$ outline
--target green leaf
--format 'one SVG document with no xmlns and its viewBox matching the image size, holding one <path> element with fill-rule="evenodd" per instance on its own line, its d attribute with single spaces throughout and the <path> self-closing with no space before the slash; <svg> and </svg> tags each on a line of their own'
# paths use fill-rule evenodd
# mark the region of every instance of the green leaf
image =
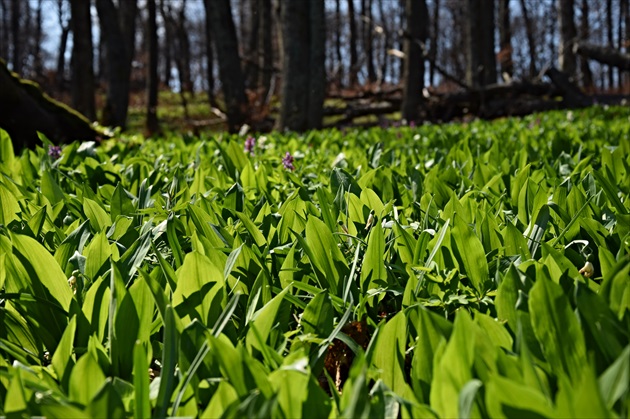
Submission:
<svg viewBox="0 0 630 419">
<path fill-rule="evenodd" d="M 214 323 L 222 311 L 224 296 L 224 281 L 222 271 L 217 267 L 204 255 L 195 251 L 186 255 L 184 263 L 178 273 L 178 280 L 177 287 L 173 294 L 172 303 L 179 315 L 185 323 L 196 317 L 205 325 L 210 325 Z"/>
<path fill-rule="evenodd" d="M 608 409 L 611 409 L 618 400 L 623 399 L 628 400 L 630 384 L 630 344 L 623 351 L 620 355 L 606 370 L 598 379 L 599 390 Z"/>
<path fill-rule="evenodd" d="M 335 312 L 329 295 L 327 291 L 323 291 L 316 295 L 307 305 L 302 315 L 300 323 L 305 334 L 312 333 L 322 338 L 328 337 L 334 328 L 334 324 L 333 324 Z"/>
<path fill-rule="evenodd" d="M 164 336 L 163 340 L 164 346 L 162 352 L 162 366 L 158 396 L 153 414 L 153 418 L 162 418 L 166 417 L 170 403 L 171 397 L 175 388 L 175 371 L 177 363 L 179 340 L 179 335 L 176 324 L 175 313 L 172 306 L 168 305 L 165 310 L 164 327 Z"/>
<path fill-rule="evenodd" d="M 106 211 L 96 202 L 88 198 L 84 198 L 83 207 L 84 212 L 94 232 L 100 232 L 104 229 L 112 225 L 112 221 Z"/>
<path fill-rule="evenodd" d="M 134 418 L 141 419 L 151 417 L 150 403 L 149 398 L 149 369 L 146 350 L 142 342 L 138 340 L 135 344 L 133 354 L 134 374 L 133 379 L 135 400 L 134 405 Z"/>
<path fill-rule="evenodd" d="M 583 367 L 587 362 L 585 343 L 581 328 L 561 287 L 543 276 L 537 280 L 529 294 L 529 309 L 532 324 L 536 337 L 540 343 L 543 352 L 552 369 L 558 376 L 576 380 L 581 377 Z"/>
<path fill-rule="evenodd" d="M 380 377 L 387 386 L 397 394 L 404 395 L 412 392 L 406 381 L 405 366 L 405 361 L 407 334 L 407 321 L 404 312 L 400 312 L 386 323 L 381 325 L 379 334 L 372 359 L 372 363 L 374 367 L 380 370 Z"/>
<path fill-rule="evenodd" d="M 367 248 L 363 260 L 360 279 L 361 289 L 365 294 L 369 289 L 382 287 L 387 281 L 387 272 L 384 261 L 385 253 L 385 241 L 382 227 L 380 223 L 376 221 L 375 217 L 374 225 L 370 231 Z"/>
<path fill-rule="evenodd" d="M 451 236 L 452 243 L 451 247 L 462 263 L 465 271 L 473 286 L 480 295 L 485 291 L 486 284 L 489 280 L 489 271 L 482 243 L 472 230 L 464 221 L 462 217 L 456 216 Z"/>
<path fill-rule="evenodd" d="M 544 395 L 525 385 L 512 381 L 497 374 L 493 374 L 490 379 L 486 384 L 485 401 L 488 416 L 494 418 L 533 418 L 556 417 L 553 407 Z"/>
<path fill-rule="evenodd" d="M 93 357 L 91 353 L 86 353 L 79 358 L 70 375 L 69 388 L 69 395 L 71 399 L 82 405 L 87 406 L 105 383 L 106 377 L 101 369 L 97 360 Z"/>
</svg>

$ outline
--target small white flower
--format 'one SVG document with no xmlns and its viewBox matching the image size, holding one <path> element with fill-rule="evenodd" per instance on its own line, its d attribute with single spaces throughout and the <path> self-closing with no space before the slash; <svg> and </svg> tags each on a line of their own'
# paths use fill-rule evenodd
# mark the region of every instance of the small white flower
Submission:
<svg viewBox="0 0 630 419">
<path fill-rule="evenodd" d="M 594 267 L 592 263 L 587 261 L 584 266 L 584 267 L 579 270 L 579 273 L 584 275 L 585 277 L 589 278 L 593 276 L 594 272 Z"/>
</svg>

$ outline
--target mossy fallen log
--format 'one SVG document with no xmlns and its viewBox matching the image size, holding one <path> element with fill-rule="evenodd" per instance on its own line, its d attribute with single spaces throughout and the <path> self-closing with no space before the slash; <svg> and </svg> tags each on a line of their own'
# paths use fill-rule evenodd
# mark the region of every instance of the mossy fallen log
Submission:
<svg viewBox="0 0 630 419">
<path fill-rule="evenodd" d="M 41 143 L 36 132 L 40 132 L 55 143 L 62 143 L 72 141 L 93 141 L 105 136 L 96 129 L 92 125 L 84 116 L 66 105 L 53 99 L 43 92 L 38 84 L 28 80 L 22 79 L 16 74 L 10 71 L 3 60 L 0 60 L 0 127 L 9 133 L 16 151 L 26 148 L 32 148 Z"/>
</svg>

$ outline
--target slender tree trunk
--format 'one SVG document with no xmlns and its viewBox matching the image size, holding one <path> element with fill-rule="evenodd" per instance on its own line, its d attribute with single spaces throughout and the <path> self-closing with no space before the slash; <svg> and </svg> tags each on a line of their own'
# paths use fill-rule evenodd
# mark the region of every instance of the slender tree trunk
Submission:
<svg viewBox="0 0 630 419">
<path fill-rule="evenodd" d="M 22 51 L 21 53 L 22 46 L 20 36 L 20 0 L 11 0 L 11 25 L 12 51 L 12 68 L 14 72 L 18 73 L 22 73 Z"/>
<path fill-rule="evenodd" d="M 576 70 L 576 58 L 573 52 L 573 47 L 577 34 L 574 21 L 574 0 L 558 0 L 559 19 L 560 29 L 559 60 L 559 66 L 561 70 L 568 74 L 570 78 L 575 78 Z"/>
<path fill-rule="evenodd" d="M 343 61 L 341 43 L 342 26 L 341 9 L 341 0 L 336 0 L 335 3 L 335 52 L 337 64 L 336 67 L 336 77 L 338 82 L 342 87 L 343 83 L 342 81 L 343 69 L 344 68 Z"/>
<path fill-rule="evenodd" d="M 217 107 L 215 92 L 214 67 L 214 52 L 212 46 L 212 36 L 209 18 L 207 20 L 206 18 L 205 27 L 206 70 L 207 84 L 207 93 L 209 102 L 212 107 Z"/>
<path fill-rule="evenodd" d="M 403 90 L 402 117 L 408 121 L 416 121 L 420 118 L 420 114 L 423 98 L 422 92 L 424 85 L 424 78 L 425 68 L 422 48 L 418 43 L 424 43 L 427 37 L 428 15 L 427 5 L 425 0 L 406 0 L 405 6 L 406 16 L 406 28 L 409 35 L 404 41 L 404 50 L 405 54 L 403 74 Z"/>
<path fill-rule="evenodd" d="M 350 32 L 349 46 L 350 52 L 349 84 L 350 87 L 355 87 L 358 83 L 358 61 L 357 44 L 358 40 L 356 22 L 354 3 L 354 0 L 348 0 L 348 16 Z"/>
<path fill-rule="evenodd" d="M 147 0 L 148 17 L 146 34 L 147 38 L 148 50 L 149 55 L 148 59 L 147 86 L 147 106 L 146 129 L 150 135 L 159 132 L 159 124 L 157 115 L 158 97 L 158 87 L 159 83 L 158 74 L 158 45 L 157 22 L 157 13 L 155 0 Z"/>
<path fill-rule="evenodd" d="M 325 11 L 324 2 L 316 0 L 309 0 L 309 21 L 310 31 L 309 82 L 307 124 L 307 129 L 317 129 L 321 128 L 323 119 L 323 107 L 326 90 L 326 83 L 325 60 L 326 44 Z"/>
<path fill-rule="evenodd" d="M 440 0 L 434 0 L 433 12 L 432 21 L 431 19 L 432 28 L 430 40 L 430 53 L 431 59 L 429 73 L 430 71 L 429 77 L 430 83 L 433 87 L 435 84 L 435 63 L 437 63 L 438 57 L 438 41 L 439 33 L 440 25 L 439 27 L 440 4 Z"/>
<path fill-rule="evenodd" d="M 180 81 L 180 91 L 187 93 L 193 93 L 193 86 L 191 72 L 191 54 L 190 41 L 187 28 L 187 21 L 185 13 L 187 2 L 184 0 L 178 12 L 178 17 L 175 26 L 176 30 L 178 51 L 176 59 L 177 63 Z"/>
<path fill-rule="evenodd" d="M 66 24 L 62 29 L 59 45 L 59 48 L 57 58 L 56 83 L 58 89 L 62 90 L 64 89 L 65 71 L 66 66 L 65 55 L 67 47 L 67 43 L 70 31 L 70 26 Z"/>
<path fill-rule="evenodd" d="M 614 48 L 613 27 L 613 10 L 612 0 L 606 0 L 606 25 L 607 45 L 612 48 Z M 611 90 L 614 86 L 614 69 L 612 66 L 608 66 L 608 72 L 607 70 L 608 78 L 608 85 Z"/>
<path fill-rule="evenodd" d="M 70 0 L 71 14 L 71 26 L 73 34 L 73 43 L 71 64 L 72 74 L 71 83 L 72 101 L 73 107 L 83 114 L 90 120 L 94 121 L 96 118 L 95 101 L 95 89 L 93 61 L 92 22 L 91 23 L 90 3 L 83 0 Z"/>
<path fill-rule="evenodd" d="M 500 49 L 499 58 L 501 71 L 502 75 L 507 75 L 510 79 L 513 75 L 513 69 L 512 52 L 511 37 L 512 39 L 510 16 L 509 0 L 499 0 L 499 17 Z"/>
<path fill-rule="evenodd" d="M 367 70 L 367 78 L 370 83 L 374 83 L 376 80 L 376 73 L 374 64 L 373 43 L 374 43 L 373 28 L 372 0 L 362 0 L 362 12 L 363 16 L 362 20 L 363 24 L 363 34 L 366 64 Z"/>
<path fill-rule="evenodd" d="M 255 89 L 259 78 L 259 48 L 260 26 L 260 17 L 261 5 L 259 0 L 250 0 L 249 21 L 248 26 L 249 31 L 246 46 L 246 51 L 245 55 L 246 59 L 245 70 L 245 75 L 246 85 L 248 88 Z"/>
<path fill-rule="evenodd" d="M 245 83 L 238 50 L 238 43 L 229 0 L 204 0 L 206 16 L 210 23 L 214 45 L 216 51 L 223 94 L 225 101 L 229 132 L 237 132 L 248 117 L 248 101 L 245 92 Z"/>
<path fill-rule="evenodd" d="M 1 23 L 0 30 L 0 57 L 7 59 L 9 54 L 9 39 L 10 37 L 9 32 L 10 26 L 9 15 L 10 15 L 8 6 L 6 2 L 8 0 L 0 0 Z"/>
<path fill-rule="evenodd" d="M 42 0 L 38 0 L 37 4 L 36 15 L 35 36 L 33 48 L 34 68 L 33 68 L 36 79 L 40 79 L 43 75 L 43 64 L 41 48 L 42 40 Z"/>
<path fill-rule="evenodd" d="M 159 7 L 160 14 L 164 23 L 164 43 L 163 49 L 164 63 L 162 81 L 165 86 L 170 86 L 172 65 L 173 30 L 173 26 L 171 12 L 171 8 L 168 2 L 170 0 L 160 0 Z"/>
<path fill-rule="evenodd" d="M 526 35 L 528 45 L 529 61 L 529 77 L 533 79 L 537 76 L 536 55 L 536 44 L 534 40 L 534 35 L 533 24 L 530 18 L 527 6 L 526 5 L 525 0 L 520 0 L 521 11 L 525 25 Z"/>
<path fill-rule="evenodd" d="M 260 36 L 261 40 L 260 44 L 261 48 L 261 68 L 259 84 L 264 88 L 264 95 L 266 98 L 271 87 L 271 82 L 273 74 L 274 63 L 273 44 L 272 10 L 271 0 L 259 0 L 261 5 L 260 12 Z"/>
<path fill-rule="evenodd" d="M 134 52 L 135 21 L 137 9 L 136 0 L 126 0 L 119 3 L 118 10 L 112 0 L 95 0 L 101 26 L 101 33 L 104 38 L 107 57 L 107 72 L 108 88 L 105 106 L 103 110 L 102 123 L 107 126 L 119 126 L 124 129 L 126 124 L 129 101 L 131 66 Z"/>
<path fill-rule="evenodd" d="M 589 8 L 588 4 L 589 0 L 581 0 L 580 36 L 581 39 L 586 40 L 589 38 L 590 31 L 589 18 L 588 20 L 589 12 Z M 582 80 L 582 86 L 587 89 L 593 88 L 593 76 L 589 64 L 587 57 L 580 57 L 579 61 L 580 63 L 580 71 Z"/>
</svg>

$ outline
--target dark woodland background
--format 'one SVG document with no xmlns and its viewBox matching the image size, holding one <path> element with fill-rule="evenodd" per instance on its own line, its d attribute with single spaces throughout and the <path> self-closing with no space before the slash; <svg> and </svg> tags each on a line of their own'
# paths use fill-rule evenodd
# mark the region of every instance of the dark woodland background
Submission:
<svg viewBox="0 0 630 419">
<path fill-rule="evenodd" d="M 105 126 L 140 128 L 152 135 L 164 129 L 226 129 L 237 132 L 245 123 L 257 130 L 286 129 L 300 131 L 327 126 L 388 124 L 404 118 L 407 122 L 442 121 L 471 116 L 490 118 L 564 107 L 579 107 L 599 103 L 623 103 L 630 91 L 630 0 L 176 0 L 0 0 L 0 56 L 19 77 L 36 81 L 46 93 Z M 0 96 L 8 97 L 7 81 L 0 80 Z"/>
</svg>

